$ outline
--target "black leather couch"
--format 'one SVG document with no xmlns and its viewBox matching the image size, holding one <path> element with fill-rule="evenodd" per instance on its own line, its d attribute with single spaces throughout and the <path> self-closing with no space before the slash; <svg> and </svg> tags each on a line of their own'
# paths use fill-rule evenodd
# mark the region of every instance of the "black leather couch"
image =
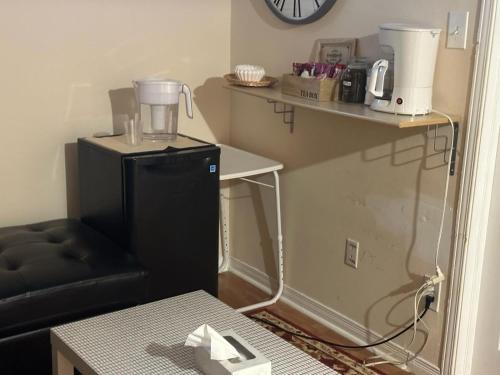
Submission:
<svg viewBox="0 0 500 375">
<path fill-rule="evenodd" d="M 82 221 L 66 219 L 0 229 L 0 375 L 51 374 L 50 327 L 111 311 L 201 289 L 216 296 L 218 276 L 219 147 L 189 138 L 191 142 L 198 142 L 199 146 L 182 149 L 173 148 L 128 154 L 83 138 L 78 141 L 80 210 Z"/>
<path fill-rule="evenodd" d="M 124 251 L 110 240 L 78 220 L 64 219 L 29 225 L 0 228 L 0 374 L 5 375 L 16 374 L 51 374 L 51 358 L 49 336 L 50 327 L 59 324 L 142 303 L 146 300 L 148 272 L 141 266 L 134 255 Z"/>
</svg>

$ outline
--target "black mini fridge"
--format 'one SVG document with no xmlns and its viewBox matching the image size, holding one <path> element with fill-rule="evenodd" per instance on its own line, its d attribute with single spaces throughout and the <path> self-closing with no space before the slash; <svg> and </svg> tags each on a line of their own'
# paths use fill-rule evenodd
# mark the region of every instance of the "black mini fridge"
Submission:
<svg viewBox="0 0 500 375">
<path fill-rule="evenodd" d="M 179 135 L 175 141 L 146 141 L 138 146 L 128 146 L 123 137 L 94 138 L 78 139 L 81 220 L 109 237 L 134 255 L 149 272 L 148 289 L 149 301 L 202 289 L 217 297 L 218 261 L 219 180 L 219 164 L 220 150 L 217 146 Z"/>
</svg>

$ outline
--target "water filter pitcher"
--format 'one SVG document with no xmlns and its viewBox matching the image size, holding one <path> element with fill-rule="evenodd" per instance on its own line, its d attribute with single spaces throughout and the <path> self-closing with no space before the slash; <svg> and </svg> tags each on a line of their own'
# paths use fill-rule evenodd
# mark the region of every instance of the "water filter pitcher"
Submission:
<svg viewBox="0 0 500 375">
<path fill-rule="evenodd" d="M 192 98 L 190 88 L 184 83 L 174 80 L 146 79 L 148 80 L 141 80 L 133 81 L 136 97 L 139 109 L 139 118 L 142 122 L 144 138 L 151 139 L 172 140 L 176 138 L 177 134 L 179 98 L 180 94 L 185 94 L 186 111 L 189 118 L 193 118 L 192 107 Z"/>
</svg>

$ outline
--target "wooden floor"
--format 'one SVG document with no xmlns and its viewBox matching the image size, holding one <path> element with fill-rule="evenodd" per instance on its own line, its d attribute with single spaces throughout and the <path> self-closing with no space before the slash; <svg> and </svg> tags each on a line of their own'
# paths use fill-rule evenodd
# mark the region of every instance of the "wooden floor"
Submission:
<svg viewBox="0 0 500 375">
<path fill-rule="evenodd" d="M 268 299 L 269 295 L 233 274 L 228 271 L 219 275 L 219 298 L 224 302 L 234 308 L 245 306 Z M 278 301 L 279 302 L 267 308 L 267 309 L 307 330 L 313 335 L 319 338 L 338 343 L 348 345 L 357 345 L 348 340 L 303 314 L 282 302 Z M 387 375 L 409 375 L 410 373 L 391 365 L 382 365 L 377 367 Z M 356 358 L 362 360 L 374 355 L 367 350 L 350 350 L 349 353 Z"/>
</svg>

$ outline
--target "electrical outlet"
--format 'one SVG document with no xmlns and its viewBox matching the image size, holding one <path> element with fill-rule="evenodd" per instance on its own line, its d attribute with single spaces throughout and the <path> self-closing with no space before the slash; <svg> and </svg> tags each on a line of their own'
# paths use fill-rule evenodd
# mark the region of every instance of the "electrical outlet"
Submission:
<svg viewBox="0 0 500 375">
<path fill-rule="evenodd" d="M 429 309 L 436 312 L 437 314 L 439 311 L 440 299 L 441 291 L 441 287 L 442 283 L 439 283 L 433 286 L 434 290 L 433 297 L 434 295 L 434 300 L 430 306 L 429 305 Z M 426 280 L 430 279 L 431 276 L 430 275 L 426 275 Z"/>
<path fill-rule="evenodd" d="M 346 241 L 345 254 L 345 264 L 352 267 L 356 269 L 358 268 L 358 260 L 359 246 L 359 242 L 356 241 L 348 238 Z"/>
</svg>

